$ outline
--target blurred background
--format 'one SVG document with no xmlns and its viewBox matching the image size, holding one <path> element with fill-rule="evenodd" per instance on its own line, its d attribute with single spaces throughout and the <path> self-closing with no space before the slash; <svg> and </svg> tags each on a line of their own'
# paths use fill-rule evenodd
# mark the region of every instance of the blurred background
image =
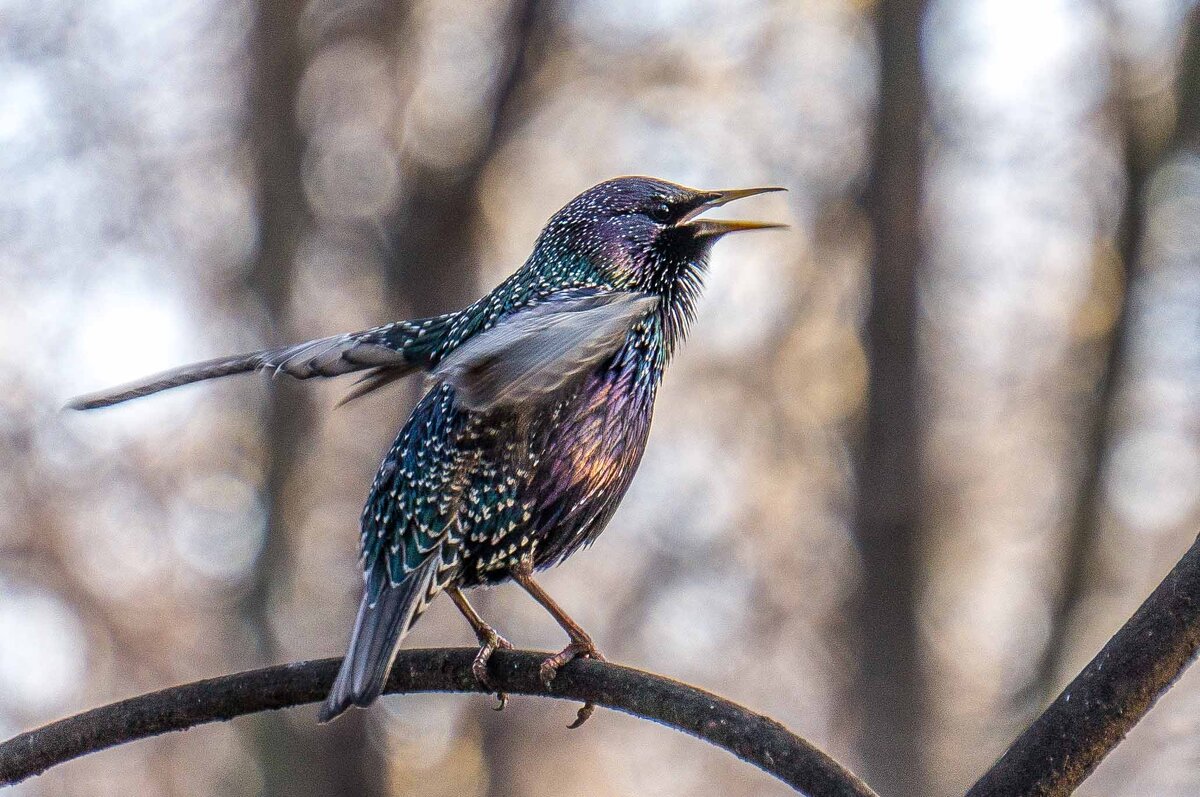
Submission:
<svg viewBox="0 0 1200 797">
<path fill-rule="evenodd" d="M 457 309 L 521 264 L 546 217 L 585 187 L 616 174 L 645 173 L 708 188 L 779 184 L 791 191 L 738 204 L 738 216 L 791 222 L 790 232 L 738 237 L 717 248 L 699 321 L 661 390 L 650 447 L 632 490 L 604 537 L 543 580 L 613 660 L 685 679 L 779 719 L 896 797 L 961 793 L 1141 602 L 1197 534 L 1200 502 L 1200 16 L 1185 0 L 934 0 L 927 2 L 644 0 L 0 0 L 0 563 L 0 736 L 138 692 L 269 663 L 342 654 L 359 592 L 356 519 L 377 464 L 417 395 L 411 383 L 333 410 L 347 386 L 240 378 L 86 415 L 58 411 L 68 397 L 189 361 Z M 393 697 L 320 728 L 311 707 L 195 729 L 78 759 L 11 791 L 21 795 L 758 795 L 791 793 L 760 772 L 690 738 L 608 711 L 570 733 L 573 705 L 518 697 L 499 715 L 484 696 Z M 1200 671 L 1189 672 L 1079 792 L 1088 795 L 1192 795 L 1200 791 Z M 558 649 L 562 634 L 540 609 L 510 585 L 478 594 L 482 612 L 518 646 Z M 449 601 L 438 601 L 409 638 L 409 646 L 475 644 Z"/>
</svg>

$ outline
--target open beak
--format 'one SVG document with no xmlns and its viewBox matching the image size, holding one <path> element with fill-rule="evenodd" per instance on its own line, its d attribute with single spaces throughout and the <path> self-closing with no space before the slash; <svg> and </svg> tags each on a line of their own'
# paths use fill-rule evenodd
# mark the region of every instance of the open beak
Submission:
<svg viewBox="0 0 1200 797">
<path fill-rule="evenodd" d="M 757 187 L 759 188 L 736 189 L 706 192 L 706 199 L 680 221 L 679 225 L 686 225 L 696 237 L 716 238 L 733 232 L 767 229 L 786 228 L 787 224 L 739 220 L 695 219 L 698 215 L 710 209 L 721 206 L 736 200 L 761 194 L 787 190 L 781 187 Z"/>
</svg>

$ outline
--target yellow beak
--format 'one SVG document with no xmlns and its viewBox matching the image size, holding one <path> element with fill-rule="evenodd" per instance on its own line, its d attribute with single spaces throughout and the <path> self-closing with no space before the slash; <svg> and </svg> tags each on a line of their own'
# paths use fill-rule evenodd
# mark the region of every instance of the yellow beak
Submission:
<svg viewBox="0 0 1200 797">
<path fill-rule="evenodd" d="M 698 215 L 712 208 L 718 207 L 736 200 L 765 193 L 787 191 L 781 187 L 759 187 L 757 188 L 734 189 L 706 192 L 708 198 L 700 205 L 681 220 L 680 225 L 686 224 L 697 237 L 718 237 L 729 233 L 754 230 L 787 228 L 787 224 L 737 220 L 719 220 L 701 219 L 693 221 Z"/>
</svg>

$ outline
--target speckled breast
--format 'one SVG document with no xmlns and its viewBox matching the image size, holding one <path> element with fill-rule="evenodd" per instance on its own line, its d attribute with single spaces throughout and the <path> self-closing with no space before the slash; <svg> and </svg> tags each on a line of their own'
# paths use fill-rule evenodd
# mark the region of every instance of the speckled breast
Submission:
<svg viewBox="0 0 1200 797">
<path fill-rule="evenodd" d="M 508 569 L 532 550 L 536 567 L 553 566 L 581 546 L 592 542 L 604 528 L 630 484 L 643 453 L 649 430 L 657 381 L 645 368 L 639 345 L 631 341 L 604 367 L 585 379 L 569 398 L 511 421 L 511 434 L 482 468 L 493 473 L 523 472 L 524 477 L 511 495 L 492 496 L 506 507 L 504 520 L 483 518 L 471 507 L 463 518 L 470 527 L 464 559 L 469 559 L 466 581 L 498 581 L 507 576 Z M 468 505 L 486 496 L 467 496 Z"/>
</svg>

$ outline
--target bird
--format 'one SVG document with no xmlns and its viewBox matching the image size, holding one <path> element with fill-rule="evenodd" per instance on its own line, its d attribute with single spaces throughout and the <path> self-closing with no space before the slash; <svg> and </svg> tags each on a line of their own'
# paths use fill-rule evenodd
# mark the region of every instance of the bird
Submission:
<svg viewBox="0 0 1200 797">
<path fill-rule="evenodd" d="M 317 718 L 327 723 L 353 706 L 367 707 L 381 695 L 402 639 L 438 594 L 445 592 L 471 625 L 480 645 L 471 670 L 482 685 L 506 701 L 487 674 L 493 652 L 513 647 L 468 603 L 464 589 L 513 581 L 544 607 L 567 634 L 570 644 L 543 662 L 539 675 L 548 686 L 560 668 L 578 656 L 604 660 L 592 637 L 539 585 L 533 573 L 552 567 L 597 539 L 628 489 L 646 446 L 657 391 L 665 370 L 693 323 L 713 244 L 727 234 L 787 226 L 765 222 L 698 218 L 704 211 L 782 187 L 702 191 L 651 177 L 625 176 L 601 182 L 575 197 L 549 219 L 524 264 L 485 296 L 460 311 L 184 366 L 130 384 L 73 399 L 67 407 L 92 410 L 198 381 L 258 370 L 303 379 L 360 373 L 345 402 L 418 372 L 427 374 L 428 386 L 381 463 L 359 520 L 363 592 L 345 658 Z M 584 722 L 593 707 L 586 703 L 572 727 Z"/>
</svg>

